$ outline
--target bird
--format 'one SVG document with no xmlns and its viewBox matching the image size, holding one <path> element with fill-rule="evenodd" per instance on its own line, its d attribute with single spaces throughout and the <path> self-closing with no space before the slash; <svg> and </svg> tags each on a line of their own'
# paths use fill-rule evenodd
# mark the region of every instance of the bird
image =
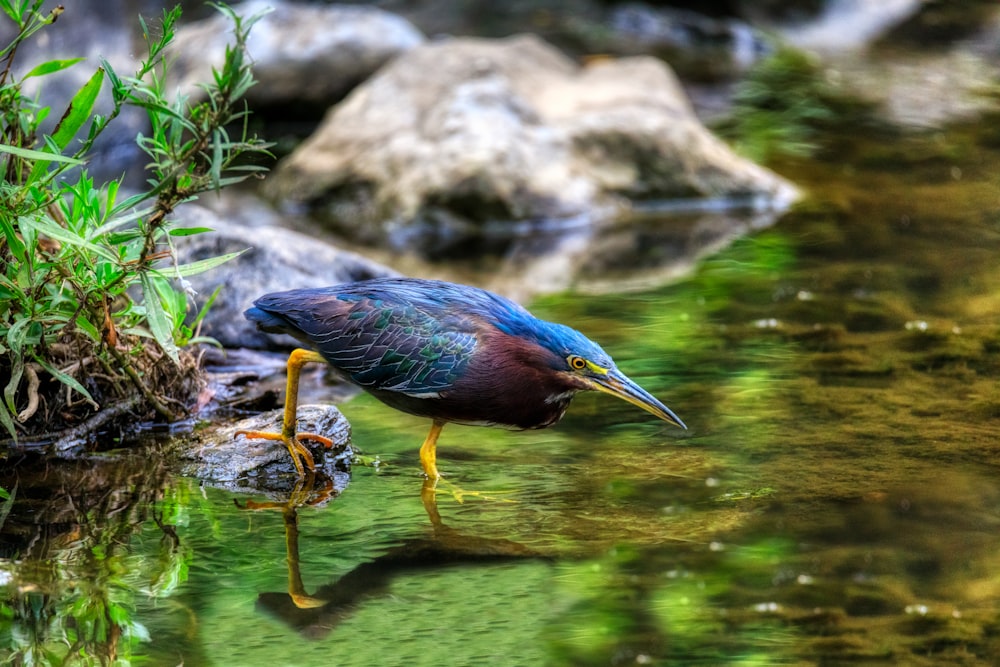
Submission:
<svg viewBox="0 0 1000 667">
<path fill-rule="evenodd" d="M 262 332 L 289 334 L 304 346 L 291 351 L 287 363 L 287 384 L 281 432 L 239 431 L 245 437 L 283 441 L 300 477 L 315 470 L 314 458 L 301 441 L 312 440 L 331 446 L 331 442 L 319 434 L 295 432 L 299 375 L 306 363 L 325 362 L 341 377 L 394 409 L 431 420 L 431 427 L 418 452 L 425 478 L 436 482 L 441 477 L 436 462 L 437 441 L 445 423 L 507 427 L 513 429 L 541 429 L 559 422 L 577 392 L 595 390 L 618 397 L 684 430 L 685 423 L 670 409 L 619 370 L 609 354 L 596 343 L 569 326 L 539 319 L 514 301 L 477 287 L 436 280 L 405 277 L 384 277 L 319 288 L 303 288 L 263 295 L 243 315 Z"/>
</svg>

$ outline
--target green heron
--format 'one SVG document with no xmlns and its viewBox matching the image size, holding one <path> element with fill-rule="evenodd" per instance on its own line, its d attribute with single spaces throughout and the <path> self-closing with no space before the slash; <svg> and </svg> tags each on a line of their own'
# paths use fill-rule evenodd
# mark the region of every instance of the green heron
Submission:
<svg viewBox="0 0 1000 667">
<path fill-rule="evenodd" d="M 429 480 L 437 480 L 436 443 L 445 422 L 527 429 L 545 428 L 559 421 L 577 391 L 600 390 L 629 402 L 676 426 L 687 428 L 672 411 L 622 373 L 602 348 L 571 327 L 538 319 L 516 303 L 482 289 L 440 281 L 408 278 L 382 278 L 328 287 L 300 289 L 261 296 L 244 315 L 264 332 L 289 334 L 311 349 L 294 349 L 289 358 L 282 433 L 241 432 L 250 437 L 284 441 L 300 476 L 314 469 L 313 457 L 300 440 L 329 441 L 315 434 L 295 432 L 299 373 L 305 363 L 326 361 L 343 377 L 393 408 L 432 420 L 431 428 L 419 451 L 422 467 Z"/>
</svg>

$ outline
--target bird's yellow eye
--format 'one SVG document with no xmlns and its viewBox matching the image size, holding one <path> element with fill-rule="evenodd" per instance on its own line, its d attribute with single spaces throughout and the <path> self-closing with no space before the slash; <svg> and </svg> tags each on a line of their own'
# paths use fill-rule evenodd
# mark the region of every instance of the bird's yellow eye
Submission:
<svg viewBox="0 0 1000 667">
<path fill-rule="evenodd" d="M 573 356 L 568 357 L 568 362 L 570 367 L 575 370 L 584 370 L 587 366 L 586 360 L 581 357 L 573 355 Z"/>
</svg>

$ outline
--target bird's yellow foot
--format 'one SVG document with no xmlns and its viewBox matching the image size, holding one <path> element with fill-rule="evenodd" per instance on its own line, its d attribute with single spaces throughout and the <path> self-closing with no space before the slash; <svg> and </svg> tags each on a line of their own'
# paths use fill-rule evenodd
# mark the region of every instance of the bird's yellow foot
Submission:
<svg viewBox="0 0 1000 667">
<path fill-rule="evenodd" d="M 434 494 L 443 493 L 450 494 L 459 504 L 463 504 L 466 498 L 476 498 L 489 501 L 512 502 L 516 502 L 515 499 L 500 497 L 506 495 L 510 495 L 514 493 L 513 491 L 472 491 L 464 489 L 442 477 L 439 477 L 435 480 L 426 479 L 424 488 Z"/>
<path fill-rule="evenodd" d="M 307 473 L 315 472 L 315 460 L 308 448 L 302 444 L 303 440 L 319 443 L 329 450 L 334 444 L 331 439 L 314 433 L 302 432 L 292 435 L 279 432 L 256 431 L 250 430 L 242 430 L 234 432 L 234 437 L 243 436 L 248 439 L 259 439 L 277 441 L 283 441 L 291 456 L 299 477 L 303 477 Z"/>
</svg>

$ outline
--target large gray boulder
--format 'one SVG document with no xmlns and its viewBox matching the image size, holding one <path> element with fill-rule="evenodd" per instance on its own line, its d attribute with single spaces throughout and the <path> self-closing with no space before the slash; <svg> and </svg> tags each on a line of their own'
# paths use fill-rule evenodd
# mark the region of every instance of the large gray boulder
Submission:
<svg viewBox="0 0 1000 667">
<path fill-rule="evenodd" d="M 417 47 L 394 60 L 331 111 L 317 132 L 280 163 L 268 186 L 272 197 L 317 205 L 337 230 L 363 240 L 410 248 L 419 243 L 439 244 L 460 240 L 499 223 L 576 217 L 607 218 L 634 200 L 708 198 L 748 201 L 761 208 L 784 208 L 798 195 L 794 185 L 735 154 L 698 121 L 675 76 L 663 62 L 647 57 L 599 60 L 583 68 L 535 36 L 519 36 L 500 40 L 457 38 Z"/>
<path fill-rule="evenodd" d="M 236 5 L 235 10 L 245 19 L 262 13 L 261 18 L 252 28 L 247 45 L 248 51 L 253 60 L 253 74 L 258 83 L 245 94 L 251 105 L 293 103 L 329 104 L 342 98 L 344 94 L 392 58 L 424 41 L 423 34 L 405 19 L 374 7 L 339 5 L 311 5 L 287 3 L 280 0 L 253 0 Z M 199 96 L 198 84 L 211 80 L 211 68 L 222 64 L 226 46 L 233 38 L 231 20 L 221 14 L 180 28 L 171 49 L 175 60 L 171 70 L 176 86 L 185 94 Z"/>
</svg>

